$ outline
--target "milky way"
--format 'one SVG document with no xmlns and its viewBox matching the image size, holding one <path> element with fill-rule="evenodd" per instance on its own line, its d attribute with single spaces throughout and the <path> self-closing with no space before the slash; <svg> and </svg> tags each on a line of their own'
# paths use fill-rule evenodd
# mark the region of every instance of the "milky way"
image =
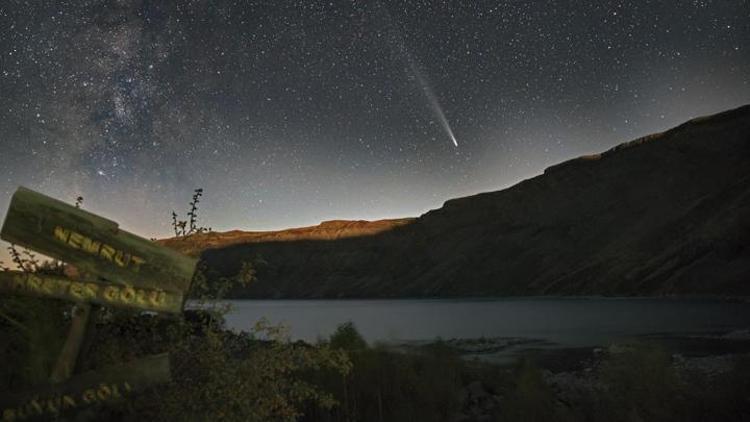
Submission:
<svg viewBox="0 0 750 422">
<path fill-rule="evenodd" d="M 20 184 L 71 202 L 80 194 L 86 208 L 121 222 L 124 227 L 148 237 L 169 235 L 170 211 L 184 212 L 193 188 L 205 188 L 201 217 L 213 229 L 266 229 L 315 224 L 327 218 L 368 219 L 418 215 L 452 197 L 499 189 L 542 172 L 546 166 L 578 155 L 600 151 L 627 140 L 673 126 L 688 119 L 750 102 L 750 7 L 747 1 L 620 1 L 490 2 L 396 1 L 368 2 L 144 1 L 5 1 L 0 4 L 0 214 L 3 219 L 10 195 Z M 412 58 L 405 60 L 400 48 L 394 48 L 395 35 Z"/>
</svg>

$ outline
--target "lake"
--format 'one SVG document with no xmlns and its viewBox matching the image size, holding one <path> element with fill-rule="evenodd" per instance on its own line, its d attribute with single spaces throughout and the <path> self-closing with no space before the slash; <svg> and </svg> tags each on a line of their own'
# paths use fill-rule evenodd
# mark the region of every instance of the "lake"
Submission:
<svg viewBox="0 0 750 422">
<path fill-rule="evenodd" d="M 313 342 L 319 338 L 326 338 L 342 323 L 351 321 L 367 341 L 397 344 L 432 341 L 439 337 L 443 339 L 497 338 L 524 339 L 541 347 L 585 347 L 603 345 L 626 338 L 651 335 L 710 336 L 725 334 L 748 336 L 746 330 L 750 329 L 750 303 L 700 299 L 629 298 L 531 298 L 410 300 L 246 300 L 230 301 L 233 310 L 226 316 L 227 325 L 234 330 L 249 330 L 253 323 L 263 317 L 275 324 L 283 324 L 289 326 L 291 338 Z"/>
</svg>

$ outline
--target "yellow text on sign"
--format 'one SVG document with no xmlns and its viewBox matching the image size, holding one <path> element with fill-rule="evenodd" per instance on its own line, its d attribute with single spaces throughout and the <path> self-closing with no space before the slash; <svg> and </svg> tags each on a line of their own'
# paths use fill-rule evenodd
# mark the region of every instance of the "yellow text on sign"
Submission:
<svg viewBox="0 0 750 422">
<path fill-rule="evenodd" d="M 31 273 L 16 273 L 11 276 L 5 277 L 0 277 L 0 290 L 10 291 L 22 294 L 27 293 L 36 295 L 63 298 L 86 302 L 91 301 L 102 304 L 121 305 L 132 307 L 157 310 L 171 310 L 182 301 L 182 297 L 162 290 L 139 288 L 123 285 L 107 284 L 96 282 L 76 281 L 58 277 L 42 276 Z"/>
<path fill-rule="evenodd" d="M 15 407 L 3 409 L 2 414 L 2 421 L 5 422 L 19 421 L 31 418 L 38 418 L 44 416 L 58 415 L 65 411 L 86 405 L 120 399 L 123 395 L 131 392 L 132 388 L 128 382 L 120 383 L 101 383 L 76 394 L 65 394 L 49 397 L 35 398 Z"/>
<path fill-rule="evenodd" d="M 53 234 L 55 239 L 65 244 L 71 248 L 76 249 L 101 258 L 123 268 L 129 268 L 136 272 L 140 269 L 141 265 L 146 262 L 143 258 L 136 256 L 122 250 L 117 249 L 105 243 L 91 238 L 69 229 L 59 226 L 55 226 Z"/>
</svg>

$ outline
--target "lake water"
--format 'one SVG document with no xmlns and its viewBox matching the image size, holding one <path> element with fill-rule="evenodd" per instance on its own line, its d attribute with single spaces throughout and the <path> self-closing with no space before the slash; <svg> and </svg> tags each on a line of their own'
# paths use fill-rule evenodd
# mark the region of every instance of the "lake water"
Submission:
<svg viewBox="0 0 750 422">
<path fill-rule="evenodd" d="M 750 328 L 750 304 L 710 300 L 635 298 L 510 298 L 487 300 L 254 300 L 231 301 L 233 310 L 226 317 L 228 327 L 237 330 L 249 330 L 256 321 L 263 317 L 275 324 L 284 324 L 289 327 L 291 338 L 311 341 L 329 336 L 339 324 L 351 321 L 368 342 L 398 343 L 428 341 L 437 339 L 493 337 L 531 339 L 550 347 L 577 347 L 602 345 L 624 338 L 646 335 L 665 334 L 687 335 L 712 333 L 741 332 Z"/>
</svg>

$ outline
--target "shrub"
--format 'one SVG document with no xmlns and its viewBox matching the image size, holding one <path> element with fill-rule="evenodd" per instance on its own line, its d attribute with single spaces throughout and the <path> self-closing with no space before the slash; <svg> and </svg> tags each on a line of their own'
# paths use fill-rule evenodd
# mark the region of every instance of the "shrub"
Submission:
<svg viewBox="0 0 750 422">
<path fill-rule="evenodd" d="M 352 322 L 346 322 L 346 323 L 339 325 L 335 331 L 330 337 L 329 341 L 330 347 L 337 349 L 341 349 L 349 351 L 361 350 L 367 348 L 367 343 L 358 331 L 357 331 Z"/>
<path fill-rule="evenodd" d="M 340 405 L 330 410 L 308 408 L 303 421 L 411 421 L 417 420 L 434 421 L 450 420 L 459 411 L 464 363 L 449 348 L 437 346 L 410 353 L 404 353 L 392 350 L 380 345 L 369 347 L 351 322 L 340 325 L 327 342 L 330 347 L 347 351 L 352 364 L 352 370 L 344 377 L 334 374 L 310 374 L 314 378 L 332 392 Z"/>
<path fill-rule="evenodd" d="M 502 412 L 501 420 L 514 421 L 544 421 L 563 420 L 564 416 L 556 405 L 556 398 L 553 392 L 546 383 L 539 368 L 530 360 L 522 357 L 512 373 L 512 387 L 504 398 L 500 407 Z"/>
<path fill-rule="evenodd" d="M 601 380 L 607 388 L 601 403 L 608 405 L 607 415 L 601 415 L 612 421 L 648 420 L 685 420 L 688 416 L 681 410 L 686 408 L 685 389 L 671 364 L 670 357 L 664 349 L 653 344 L 637 342 L 619 346 L 616 353 L 612 347 L 608 358 L 603 361 L 598 371 Z"/>
</svg>

